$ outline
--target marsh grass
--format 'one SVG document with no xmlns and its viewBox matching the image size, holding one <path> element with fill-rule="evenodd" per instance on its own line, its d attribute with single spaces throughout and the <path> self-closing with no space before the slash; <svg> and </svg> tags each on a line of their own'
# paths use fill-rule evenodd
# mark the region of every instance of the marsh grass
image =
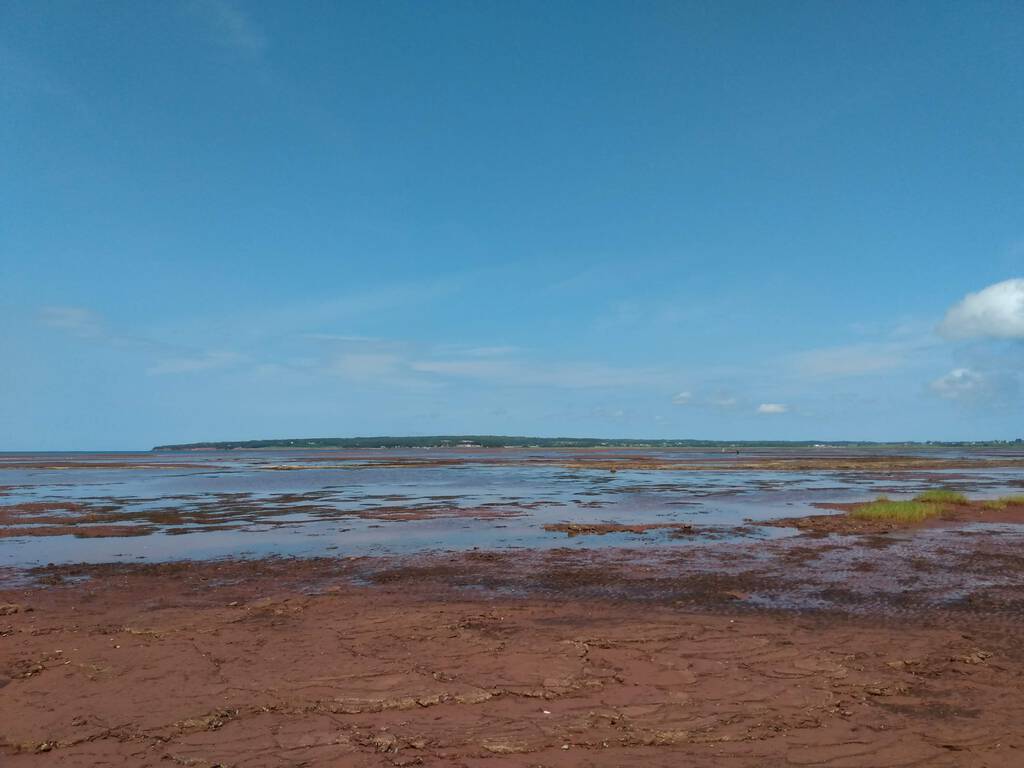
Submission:
<svg viewBox="0 0 1024 768">
<path fill-rule="evenodd" d="M 889 520 L 899 522 L 919 522 L 939 515 L 957 505 L 978 505 L 989 510 L 1003 510 L 1011 506 L 1024 505 L 1024 494 L 1016 494 L 1004 496 L 997 499 L 974 503 L 963 494 L 955 491 L 940 488 L 922 492 L 909 501 L 894 501 L 884 496 L 856 507 L 849 513 L 851 517 L 866 520 Z"/>
<path fill-rule="evenodd" d="M 1024 494 L 1007 495 L 994 500 L 984 501 L 983 506 L 988 509 L 1001 510 L 1005 509 L 1009 506 L 1014 505 L 1024 505 Z"/>
<path fill-rule="evenodd" d="M 964 504 L 970 503 L 968 499 L 964 494 L 946 489 L 933 489 L 918 494 L 914 499 L 914 501 L 927 503 Z"/>
<path fill-rule="evenodd" d="M 941 504 L 917 499 L 906 501 L 893 501 L 885 497 L 880 497 L 876 500 L 859 506 L 850 513 L 852 517 L 867 520 L 891 520 L 901 522 L 918 522 L 936 516 L 941 513 L 943 508 Z"/>
</svg>

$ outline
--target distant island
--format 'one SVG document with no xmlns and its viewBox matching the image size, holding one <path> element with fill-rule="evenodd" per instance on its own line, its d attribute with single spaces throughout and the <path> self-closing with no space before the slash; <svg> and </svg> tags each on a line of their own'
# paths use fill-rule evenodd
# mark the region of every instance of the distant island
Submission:
<svg viewBox="0 0 1024 768">
<path fill-rule="evenodd" d="M 873 446 L 880 447 L 888 446 L 981 447 L 1015 446 L 1024 444 L 1024 439 L 1008 440 L 946 442 L 936 441 L 873 442 L 867 441 L 735 441 L 684 439 L 619 439 L 474 435 L 447 435 L 443 436 L 387 436 L 365 437 L 277 439 L 206 442 L 154 446 L 153 451 L 184 451 L 205 450 L 300 449 L 355 448 L 372 449 L 397 448 L 609 448 L 699 448 L 716 449 L 785 448 Z"/>
</svg>

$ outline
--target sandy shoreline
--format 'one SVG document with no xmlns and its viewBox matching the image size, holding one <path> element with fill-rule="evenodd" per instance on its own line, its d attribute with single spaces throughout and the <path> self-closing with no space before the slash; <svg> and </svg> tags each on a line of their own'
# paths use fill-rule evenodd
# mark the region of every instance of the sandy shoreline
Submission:
<svg viewBox="0 0 1024 768">
<path fill-rule="evenodd" d="M 11 765 L 373 766 L 424 765 L 608 766 L 643 765 L 1017 766 L 1024 757 L 1024 649 L 1018 639 L 1024 626 L 1023 563 L 1018 544 L 996 533 L 946 530 L 906 537 L 822 537 L 719 548 L 710 553 L 594 551 L 434 553 L 411 558 L 275 559 L 138 566 L 63 566 L 33 571 L 32 582 L 0 593 L 0 752 Z"/>
</svg>

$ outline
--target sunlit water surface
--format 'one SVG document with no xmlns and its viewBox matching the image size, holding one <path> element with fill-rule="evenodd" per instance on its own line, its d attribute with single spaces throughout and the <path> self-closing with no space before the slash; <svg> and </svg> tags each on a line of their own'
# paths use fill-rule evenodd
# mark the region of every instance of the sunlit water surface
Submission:
<svg viewBox="0 0 1024 768">
<path fill-rule="evenodd" d="M 115 512 L 128 525 L 148 525 L 153 531 L 142 536 L 81 538 L 72 535 L 0 537 L 0 566 L 17 568 L 50 563 L 175 560 L 276 555 L 362 556 L 467 549 L 697 546 L 714 541 L 792 536 L 792 529 L 755 525 L 758 521 L 816 513 L 813 503 L 862 501 L 883 493 L 898 499 L 941 484 L 983 499 L 1022 489 L 1024 477 L 1020 469 L 984 468 L 901 472 L 835 471 L 775 471 L 727 469 L 729 458 L 718 452 L 613 451 L 615 456 L 639 456 L 706 463 L 712 468 L 697 470 L 609 470 L 571 467 L 580 452 L 512 449 L 495 451 L 290 451 L 110 454 L 0 454 L 0 506 L 30 502 L 77 502 Z M 671 530 L 574 536 L 544 530 L 543 525 L 559 523 L 692 524 L 696 534 L 674 537 Z M 154 522 L 150 515 L 167 511 L 190 512 L 188 523 Z M 929 456 L 982 458 L 992 451 L 946 451 Z M 373 466 L 378 462 L 430 462 L 440 459 L 454 464 Z M 794 456 L 791 451 L 757 451 L 757 457 Z M 821 451 L 806 453 L 820 459 Z"/>
</svg>

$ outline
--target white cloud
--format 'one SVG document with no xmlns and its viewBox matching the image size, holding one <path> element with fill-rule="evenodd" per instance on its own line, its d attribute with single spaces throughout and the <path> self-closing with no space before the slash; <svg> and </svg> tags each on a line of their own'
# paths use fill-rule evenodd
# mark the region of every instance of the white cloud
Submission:
<svg viewBox="0 0 1024 768">
<path fill-rule="evenodd" d="M 757 407 L 757 412 L 761 414 L 783 414 L 788 412 L 788 405 L 777 403 L 762 403 Z"/>
<path fill-rule="evenodd" d="M 688 391 L 680 392 L 673 396 L 672 403 L 678 405 L 685 405 L 689 404 L 693 401 L 693 397 L 692 393 Z"/>
<path fill-rule="evenodd" d="M 931 383 L 931 389 L 940 396 L 949 399 L 957 399 L 976 396 L 985 386 L 985 377 L 981 374 L 966 368 L 958 368 L 937 379 Z"/>
<path fill-rule="evenodd" d="M 933 393 L 945 399 L 974 407 L 996 408 L 1009 407 L 1018 408 L 1024 376 L 1016 372 L 1007 370 L 979 370 L 971 368 L 957 368 L 932 382 L 930 386 Z"/>
<path fill-rule="evenodd" d="M 961 367 L 953 370 L 932 382 L 930 386 L 933 393 L 945 399 L 973 407 L 996 408 L 1004 408 L 1011 407 L 1018 411 L 1024 377 L 1019 372 L 1005 369 L 980 369 Z"/>
<path fill-rule="evenodd" d="M 1016 278 L 991 285 L 976 293 L 969 294 L 949 310 L 939 328 L 940 333 L 948 338 L 1024 338 L 1024 278 Z"/>
</svg>

